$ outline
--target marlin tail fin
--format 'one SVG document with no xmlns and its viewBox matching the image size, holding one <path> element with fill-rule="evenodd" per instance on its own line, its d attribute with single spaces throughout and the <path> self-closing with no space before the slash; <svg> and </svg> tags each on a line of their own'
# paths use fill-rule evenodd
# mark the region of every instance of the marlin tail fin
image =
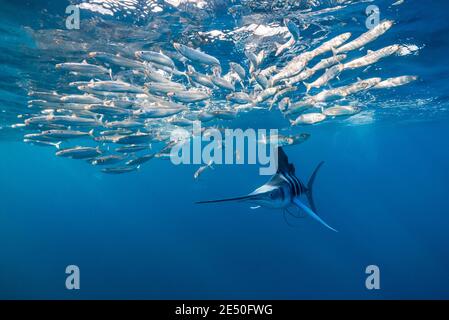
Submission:
<svg viewBox="0 0 449 320">
<path fill-rule="evenodd" d="M 312 210 L 315 212 L 317 212 L 317 211 L 313 196 L 313 187 L 314 181 L 319 170 L 324 163 L 324 161 L 321 161 L 311 175 L 307 184 L 307 188 L 306 193 L 307 198 Z"/>
</svg>

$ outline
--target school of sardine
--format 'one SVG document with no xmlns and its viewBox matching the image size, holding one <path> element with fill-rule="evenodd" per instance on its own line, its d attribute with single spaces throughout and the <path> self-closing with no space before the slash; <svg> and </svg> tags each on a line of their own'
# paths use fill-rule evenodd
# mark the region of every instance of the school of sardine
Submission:
<svg viewBox="0 0 449 320">
<path fill-rule="evenodd" d="M 392 21 L 381 22 L 378 26 L 356 37 L 348 32 L 328 39 L 311 50 L 301 52 L 284 64 L 269 64 L 268 56 L 279 58 L 301 42 L 300 29 L 290 20 L 285 18 L 284 22 L 290 34 L 286 43 L 276 45 L 273 52 L 244 50 L 245 62 L 230 62 L 228 66 L 222 65 L 219 59 L 199 49 L 175 42 L 172 52 L 140 50 L 127 57 L 109 52 L 90 52 L 78 62 L 66 62 L 55 64 L 56 71 L 81 77 L 79 81 L 70 82 L 71 92 L 39 91 L 28 91 L 30 113 L 19 116 L 24 122 L 14 126 L 27 129 L 24 141 L 35 145 L 55 147 L 57 156 L 84 160 L 92 165 L 101 167 L 103 173 L 116 174 L 132 172 L 153 159 L 169 158 L 170 136 L 175 128 L 191 129 L 195 120 L 202 121 L 204 127 L 221 128 L 241 114 L 259 110 L 281 113 L 291 126 L 310 125 L 340 117 L 351 116 L 363 110 L 363 105 L 346 104 L 347 98 L 364 92 L 397 87 L 418 80 L 416 75 L 401 75 L 391 78 L 345 79 L 345 85 L 331 84 L 334 79 L 342 81 L 345 71 L 368 67 L 399 53 L 403 47 L 399 44 L 394 44 L 375 50 L 365 50 L 365 47 L 388 31 L 394 25 Z M 301 143 L 310 138 L 307 133 L 276 136 L 279 145 L 286 146 Z M 213 164 L 202 166 L 194 175 L 195 179 Z M 359 57 L 348 60 L 348 52 L 359 51 Z M 271 144 L 271 137 L 258 142 Z"/>
</svg>

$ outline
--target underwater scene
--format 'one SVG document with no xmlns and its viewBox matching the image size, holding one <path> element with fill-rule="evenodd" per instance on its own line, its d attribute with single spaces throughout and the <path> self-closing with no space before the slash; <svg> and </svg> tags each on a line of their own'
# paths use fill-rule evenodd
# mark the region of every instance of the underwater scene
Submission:
<svg viewBox="0 0 449 320">
<path fill-rule="evenodd" d="M 0 1 L 0 299 L 449 299 L 449 2 L 442 0 L 153 0 Z"/>
</svg>

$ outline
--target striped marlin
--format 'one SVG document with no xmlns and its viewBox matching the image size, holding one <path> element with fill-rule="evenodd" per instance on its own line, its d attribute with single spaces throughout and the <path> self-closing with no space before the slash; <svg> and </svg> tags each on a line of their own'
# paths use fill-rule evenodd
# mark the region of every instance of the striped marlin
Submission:
<svg viewBox="0 0 449 320">
<path fill-rule="evenodd" d="M 271 177 L 269 181 L 249 194 L 244 196 L 225 199 L 203 201 L 195 202 L 199 204 L 214 203 L 234 201 L 245 201 L 253 203 L 259 206 L 284 210 L 284 215 L 292 207 L 297 207 L 311 217 L 326 227 L 333 231 L 338 232 L 330 226 L 321 218 L 316 213 L 316 207 L 313 198 L 313 184 L 317 173 L 324 162 L 320 163 L 313 172 L 306 186 L 300 180 L 295 174 L 295 169 L 294 165 L 290 163 L 287 156 L 280 146 L 278 149 L 278 168 L 276 173 Z M 301 198 L 304 194 L 307 198 L 309 206 L 305 205 Z"/>
</svg>

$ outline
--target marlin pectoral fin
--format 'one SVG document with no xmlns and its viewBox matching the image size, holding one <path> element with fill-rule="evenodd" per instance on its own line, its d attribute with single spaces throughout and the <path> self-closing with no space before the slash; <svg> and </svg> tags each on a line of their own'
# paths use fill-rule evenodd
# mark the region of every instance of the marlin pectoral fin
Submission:
<svg viewBox="0 0 449 320">
<path fill-rule="evenodd" d="M 335 232 L 339 232 L 338 231 L 330 226 L 323 220 L 314 212 L 308 207 L 301 202 L 298 198 L 294 198 L 293 201 L 294 203 L 311 217 L 325 226 L 331 230 Z"/>
</svg>

